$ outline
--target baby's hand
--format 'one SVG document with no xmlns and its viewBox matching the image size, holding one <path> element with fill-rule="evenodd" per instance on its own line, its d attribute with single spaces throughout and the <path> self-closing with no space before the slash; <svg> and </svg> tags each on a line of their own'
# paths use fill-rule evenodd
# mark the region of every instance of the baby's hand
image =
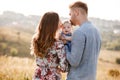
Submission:
<svg viewBox="0 0 120 80">
<path fill-rule="evenodd" d="M 65 38 L 67 41 L 71 41 L 71 36 L 65 36 Z"/>
<path fill-rule="evenodd" d="M 67 42 L 67 40 L 63 39 L 63 43 L 66 44 Z"/>
<path fill-rule="evenodd" d="M 63 36 L 62 34 L 61 39 L 64 40 L 66 39 L 64 34 Z"/>
</svg>

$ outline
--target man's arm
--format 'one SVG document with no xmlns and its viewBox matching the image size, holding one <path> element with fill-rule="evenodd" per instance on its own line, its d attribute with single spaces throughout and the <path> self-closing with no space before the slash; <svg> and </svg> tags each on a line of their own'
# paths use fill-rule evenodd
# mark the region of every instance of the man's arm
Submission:
<svg viewBox="0 0 120 80">
<path fill-rule="evenodd" d="M 78 31 L 77 31 L 75 32 L 74 33 L 72 39 L 72 45 L 71 52 L 69 52 L 66 48 L 66 54 L 67 52 L 66 56 L 67 54 L 67 59 L 71 66 L 77 67 L 79 64 L 81 60 L 83 53 L 85 45 L 85 36 L 82 32 Z"/>
</svg>

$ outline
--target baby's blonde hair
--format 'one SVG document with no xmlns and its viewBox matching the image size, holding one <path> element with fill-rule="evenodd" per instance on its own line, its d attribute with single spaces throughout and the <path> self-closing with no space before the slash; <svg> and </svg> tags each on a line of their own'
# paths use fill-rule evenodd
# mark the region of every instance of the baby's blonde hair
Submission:
<svg viewBox="0 0 120 80">
<path fill-rule="evenodd" d="M 69 22 L 71 21 L 65 21 L 64 20 L 63 25 L 66 23 L 72 24 Z"/>
</svg>

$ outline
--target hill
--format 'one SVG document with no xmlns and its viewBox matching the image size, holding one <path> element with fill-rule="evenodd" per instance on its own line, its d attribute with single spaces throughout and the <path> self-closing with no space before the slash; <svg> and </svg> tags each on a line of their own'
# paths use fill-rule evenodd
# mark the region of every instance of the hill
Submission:
<svg viewBox="0 0 120 80">
<path fill-rule="evenodd" d="M 41 16 L 37 15 L 32 15 L 26 16 L 22 14 L 13 12 L 11 11 L 4 11 L 3 14 L 0 15 L 0 26 L 11 26 L 20 25 L 20 27 L 25 27 L 23 28 L 30 27 L 36 27 L 38 24 L 40 20 Z M 101 30 L 99 31 L 104 31 L 109 32 L 110 31 L 115 32 L 115 30 L 118 30 L 117 34 L 118 33 L 120 33 L 120 21 L 104 20 L 105 19 L 94 18 L 90 17 L 89 20 L 95 24 L 98 28 L 99 29 Z M 61 20 L 65 20 L 69 18 L 61 17 L 60 16 Z"/>
<path fill-rule="evenodd" d="M 36 15 L 32 15 L 26 16 L 22 14 L 13 12 L 11 11 L 5 11 L 4 13 L 0 15 L 0 55 L 8 55 L 24 57 L 26 56 L 30 56 L 29 51 L 30 53 L 30 43 L 32 36 L 34 33 L 36 27 L 38 26 L 41 16 Z M 120 50 L 120 21 L 103 20 L 98 18 L 89 18 L 90 21 L 94 23 L 99 30 L 102 36 L 102 49 L 115 50 Z M 61 17 L 60 17 L 62 21 L 67 19 L 69 18 Z"/>
<path fill-rule="evenodd" d="M 13 56 L 26 57 L 30 57 L 30 53 L 29 55 L 30 51 L 30 45 L 31 39 L 33 34 L 31 32 L 27 32 L 27 30 L 23 30 L 16 27 L 0 27 L 0 55 L 8 55 Z"/>
</svg>

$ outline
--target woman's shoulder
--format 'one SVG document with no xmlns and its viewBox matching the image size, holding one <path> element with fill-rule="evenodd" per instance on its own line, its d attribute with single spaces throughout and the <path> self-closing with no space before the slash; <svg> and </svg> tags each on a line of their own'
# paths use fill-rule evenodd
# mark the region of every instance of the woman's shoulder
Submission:
<svg viewBox="0 0 120 80">
<path fill-rule="evenodd" d="M 64 45 L 63 41 L 61 40 L 57 40 L 56 39 L 55 44 L 59 45 L 57 44 L 63 44 Z"/>
<path fill-rule="evenodd" d="M 56 48 L 60 48 L 64 47 L 64 44 L 62 40 L 56 40 L 55 43 Z"/>
<path fill-rule="evenodd" d="M 59 39 L 58 39 L 54 42 L 57 43 L 63 43 L 63 41 Z"/>
</svg>

